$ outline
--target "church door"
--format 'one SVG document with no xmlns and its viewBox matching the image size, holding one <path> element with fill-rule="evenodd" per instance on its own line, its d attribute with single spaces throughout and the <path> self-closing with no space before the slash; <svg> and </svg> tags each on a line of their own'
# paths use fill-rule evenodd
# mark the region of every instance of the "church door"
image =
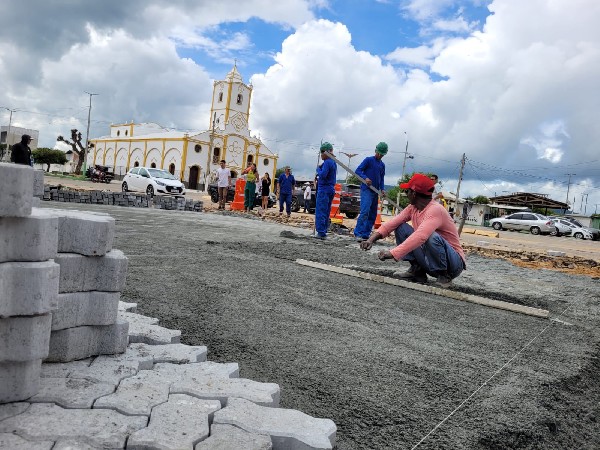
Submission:
<svg viewBox="0 0 600 450">
<path fill-rule="evenodd" d="M 189 177 L 188 188 L 190 189 L 197 190 L 198 188 L 199 171 L 199 167 L 197 166 L 193 166 L 190 168 Z"/>
</svg>

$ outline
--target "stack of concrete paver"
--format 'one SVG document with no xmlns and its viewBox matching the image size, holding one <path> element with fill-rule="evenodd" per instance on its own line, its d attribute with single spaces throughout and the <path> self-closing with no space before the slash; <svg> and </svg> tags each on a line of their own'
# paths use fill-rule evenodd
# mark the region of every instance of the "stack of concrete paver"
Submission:
<svg viewBox="0 0 600 450">
<path fill-rule="evenodd" d="M 0 162 L 0 403 L 25 399 L 35 394 L 38 390 L 42 359 L 47 356 L 52 316 L 50 312 L 56 302 L 58 294 L 59 267 L 53 260 L 57 250 L 57 218 L 40 213 L 32 208 L 34 188 L 34 172 L 32 168 Z"/>
<path fill-rule="evenodd" d="M 0 210 L 4 216 L 0 221 L 0 368 L 0 449 L 90 449 L 113 448 L 144 449 L 332 449 L 335 445 L 336 426 L 331 420 L 311 417 L 299 411 L 279 408 L 280 390 L 278 384 L 257 382 L 239 377 L 238 363 L 214 363 L 206 360 L 207 349 L 203 346 L 190 346 L 179 343 L 181 332 L 160 327 L 157 320 L 136 313 L 136 304 L 119 301 L 119 293 L 124 284 L 127 261 L 122 253 L 112 248 L 115 221 L 107 215 L 71 211 L 31 209 L 31 168 L 12 165 L 0 168 L 0 188 L 5 179 L 14 188 L 4 189 L 0 202 Z M 127 346 L 127 321 L 131 322 Z M 40 364 L 47 353 L 46 363 Z"/>
</svg>

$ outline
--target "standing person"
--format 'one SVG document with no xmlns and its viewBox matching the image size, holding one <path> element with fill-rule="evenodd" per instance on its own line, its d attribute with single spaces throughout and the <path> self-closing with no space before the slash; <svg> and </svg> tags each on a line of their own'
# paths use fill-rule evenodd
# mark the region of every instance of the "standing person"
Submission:
<svg viewBox="0 0 600 450">
<path fill-rule="evenodd" d="M 242 173 L 242 175 L 246 175 L 246 183 L 244 191 L 244 211 L 247 212 L 252 211 L 254 206 L 254 202 L 256 195 L 256 181 L 258 180 L 259 176 L 255 163 L 251 163 Z"/>
<path fill-rule="evenodd" d="M 29 146 L 32 139 L 30 135 L 23 134 L 20 142 L 12 146 L 11 161 L 16 164 L 28 165 L 31 166 L 33 165 L 32 160 L 31 150 Z"/>
<path fill-rule="evenodd" d="M 427 274 L 437 278 L 435 286 L 443 288 L 451 287 L 452 279 L 457 277 L 466 268 L 465 257 L 454 222 L 443 207 L 432 199 L 434 181 L 425 175 L 416 173 L 407 183 L 400 184 L 400 189 L 406 189 L 406 194 L 410 203 L 401 213 L 385 223 L 365 241 L 360 244 L 362 250 L 369 250 L 374 242 L 387 236 L 393 231 L 395 234 L 397 246 L 390 251 L 382 249 L 377 256 L 381 260 L 392 259 L 409 261 L 411 266 L 408 271 L 400 275 L 400 278 L 421 282 L 427 282 Z M 412 228 L 407 222 L 411 221 Z"/>
<path fill-rule="evenodd" d="M 435 183 L 432 198 L 437 202 L 441 204 L 443 204 L 442 199 L 444 199 L 442 192 L 438 190 L 438 182 L 439 178 L 436 174 L 432 174 L 428 177 Z"/>
<path fill-rule="evenodd" d="M 217 171 L 217 175 L 218 179 L 217 181 L 218 195 L 219 200 L 218 205 L 218 210 L 224 210 L 227 198 L 228 189 L 231 183 L 231 171 L 225 167 L 226 163 L 226 160 L 220 160 L 220 167 Z"/>
<path fill-rule="evenodd" d="M 303 196 L 304 200 L 304 208 L 303 212 L 305 213 L 309 212 L 310 205 L 312 194 L 312 190 L 309 182 L 305 182 L 305 188 Z"/>
<path fill-rule="evenodd" d="M 361 183 L 360 216 L 359 214 L 354 232 L 357 241 L 362 242 L 369 238 L 377 216 L 378 202 L 378 194 L 369 188 L 369 185 L 379 190 L 385 195 L 384 189 L 385 165 L 381 159 L 388 153 L 388 145 L 384 142 L 379 142 L 376 146 L 375 151 L 375 155 L 365 158 L 356 170 L 356 174 L 365 180 L 365 183 Z"/>
<path fill-rule="evenodd" d="M 264 176 L 262 177 L 261 184 L 261 190 L 262 208 L 265 212 L 268 207 L 268 202 L 270 190 L 271 182 L 270 176 L 269 176 L 268 172 L 265 172 Z"/>
<path fill-rule="evenodd" d="M 322 162 L 317 168 L 318 184 L 315 215 L 315 227 L 316 233 L 313 237 L 322 240 L 326 238 L 327 231 L 329 224 L 329 217 L 333 200 L 335 193 L 335 186 L 337 178 L 337 164 L 328 156 L 326 152 L 333 152 L 333 148 L 330 143 L 324 142 L 320 148 Z"/>
<path fill-rule="evenodd" d="M 291 172 L 291 168 L 288 166 L 286 166 L 283 174 L 280 175 L 278 179 L 279 203 L 279 215 L 281 216 L 283 212 L 283 208 L 284 202 L 286 205 L 286 212 L 288 219 L 291 215 L 291 205 L 293 189 L 295 185 L 295 179 Z"/>
</svg>

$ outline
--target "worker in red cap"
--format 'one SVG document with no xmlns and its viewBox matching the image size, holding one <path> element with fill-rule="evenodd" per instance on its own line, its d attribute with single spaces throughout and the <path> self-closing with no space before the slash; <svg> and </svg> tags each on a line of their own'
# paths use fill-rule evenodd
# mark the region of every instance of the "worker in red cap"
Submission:
<svg viewBox="0 0 600 450">
<path fill-rule="evenodd" d="M 457 230 L 453 220 L 443 206 L 433 200 L 432 195 L 435 183 L 425 175 L 416 173 L 407 183 L 400 184 L 400 188 L 405 190 L 410 204 L 397 216 L 385 223 L 365 241 L 360 244 L 363 250 L 370 250 L 374 242 L 387 236 L 393 231 L 395 234 L 397 246 L 391 250 L 381 250 L 378 255 L 380 260 L 393 259 L 397 261 L 402 260 L 408 261 L 411 265 L 407 272 L 400 274 L 400 278 L 423 283 L 427 282 L 427 274 L 436 278 L 435 286 L 445 288 L 450 287 L 453 280 L 466 268 L 464 251 L 461 246 Z M 411 226 L 406 222 L 412 222 Z"/>
</svg>

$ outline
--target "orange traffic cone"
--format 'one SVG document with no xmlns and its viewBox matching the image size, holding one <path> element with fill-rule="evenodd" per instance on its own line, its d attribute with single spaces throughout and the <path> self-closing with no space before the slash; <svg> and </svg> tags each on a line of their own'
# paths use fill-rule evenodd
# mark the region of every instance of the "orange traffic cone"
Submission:
<svg viewBox="0 0 600 450">
<path fill-rule="evenodd" d="M 230 208 L 232 210 L 239 211 L 244 210 L 244 193 L 246 181 L 242 178 L 238 178 L 236 182 L 235 191 L 234 201 L 231 203 Z"/>
<path fill-rule="evenodd" d="M 330 218 L 332 223 L 342 224 L 343 220 L 343 216 L 339 212 L 340 208 L 341 188 L 341 184 L 335 184 L 335 194 L 333 199 L 331 208 L 330 213 Z"/>
<path fill-rule="evenodd" d="M 378 199 L 378 211 L 374 225 L 374 228 L 377 229 L 381 226 L 382 222 L 381 217 L 381 210 L 382 208 L 380 199 Z"/>
</svg>

